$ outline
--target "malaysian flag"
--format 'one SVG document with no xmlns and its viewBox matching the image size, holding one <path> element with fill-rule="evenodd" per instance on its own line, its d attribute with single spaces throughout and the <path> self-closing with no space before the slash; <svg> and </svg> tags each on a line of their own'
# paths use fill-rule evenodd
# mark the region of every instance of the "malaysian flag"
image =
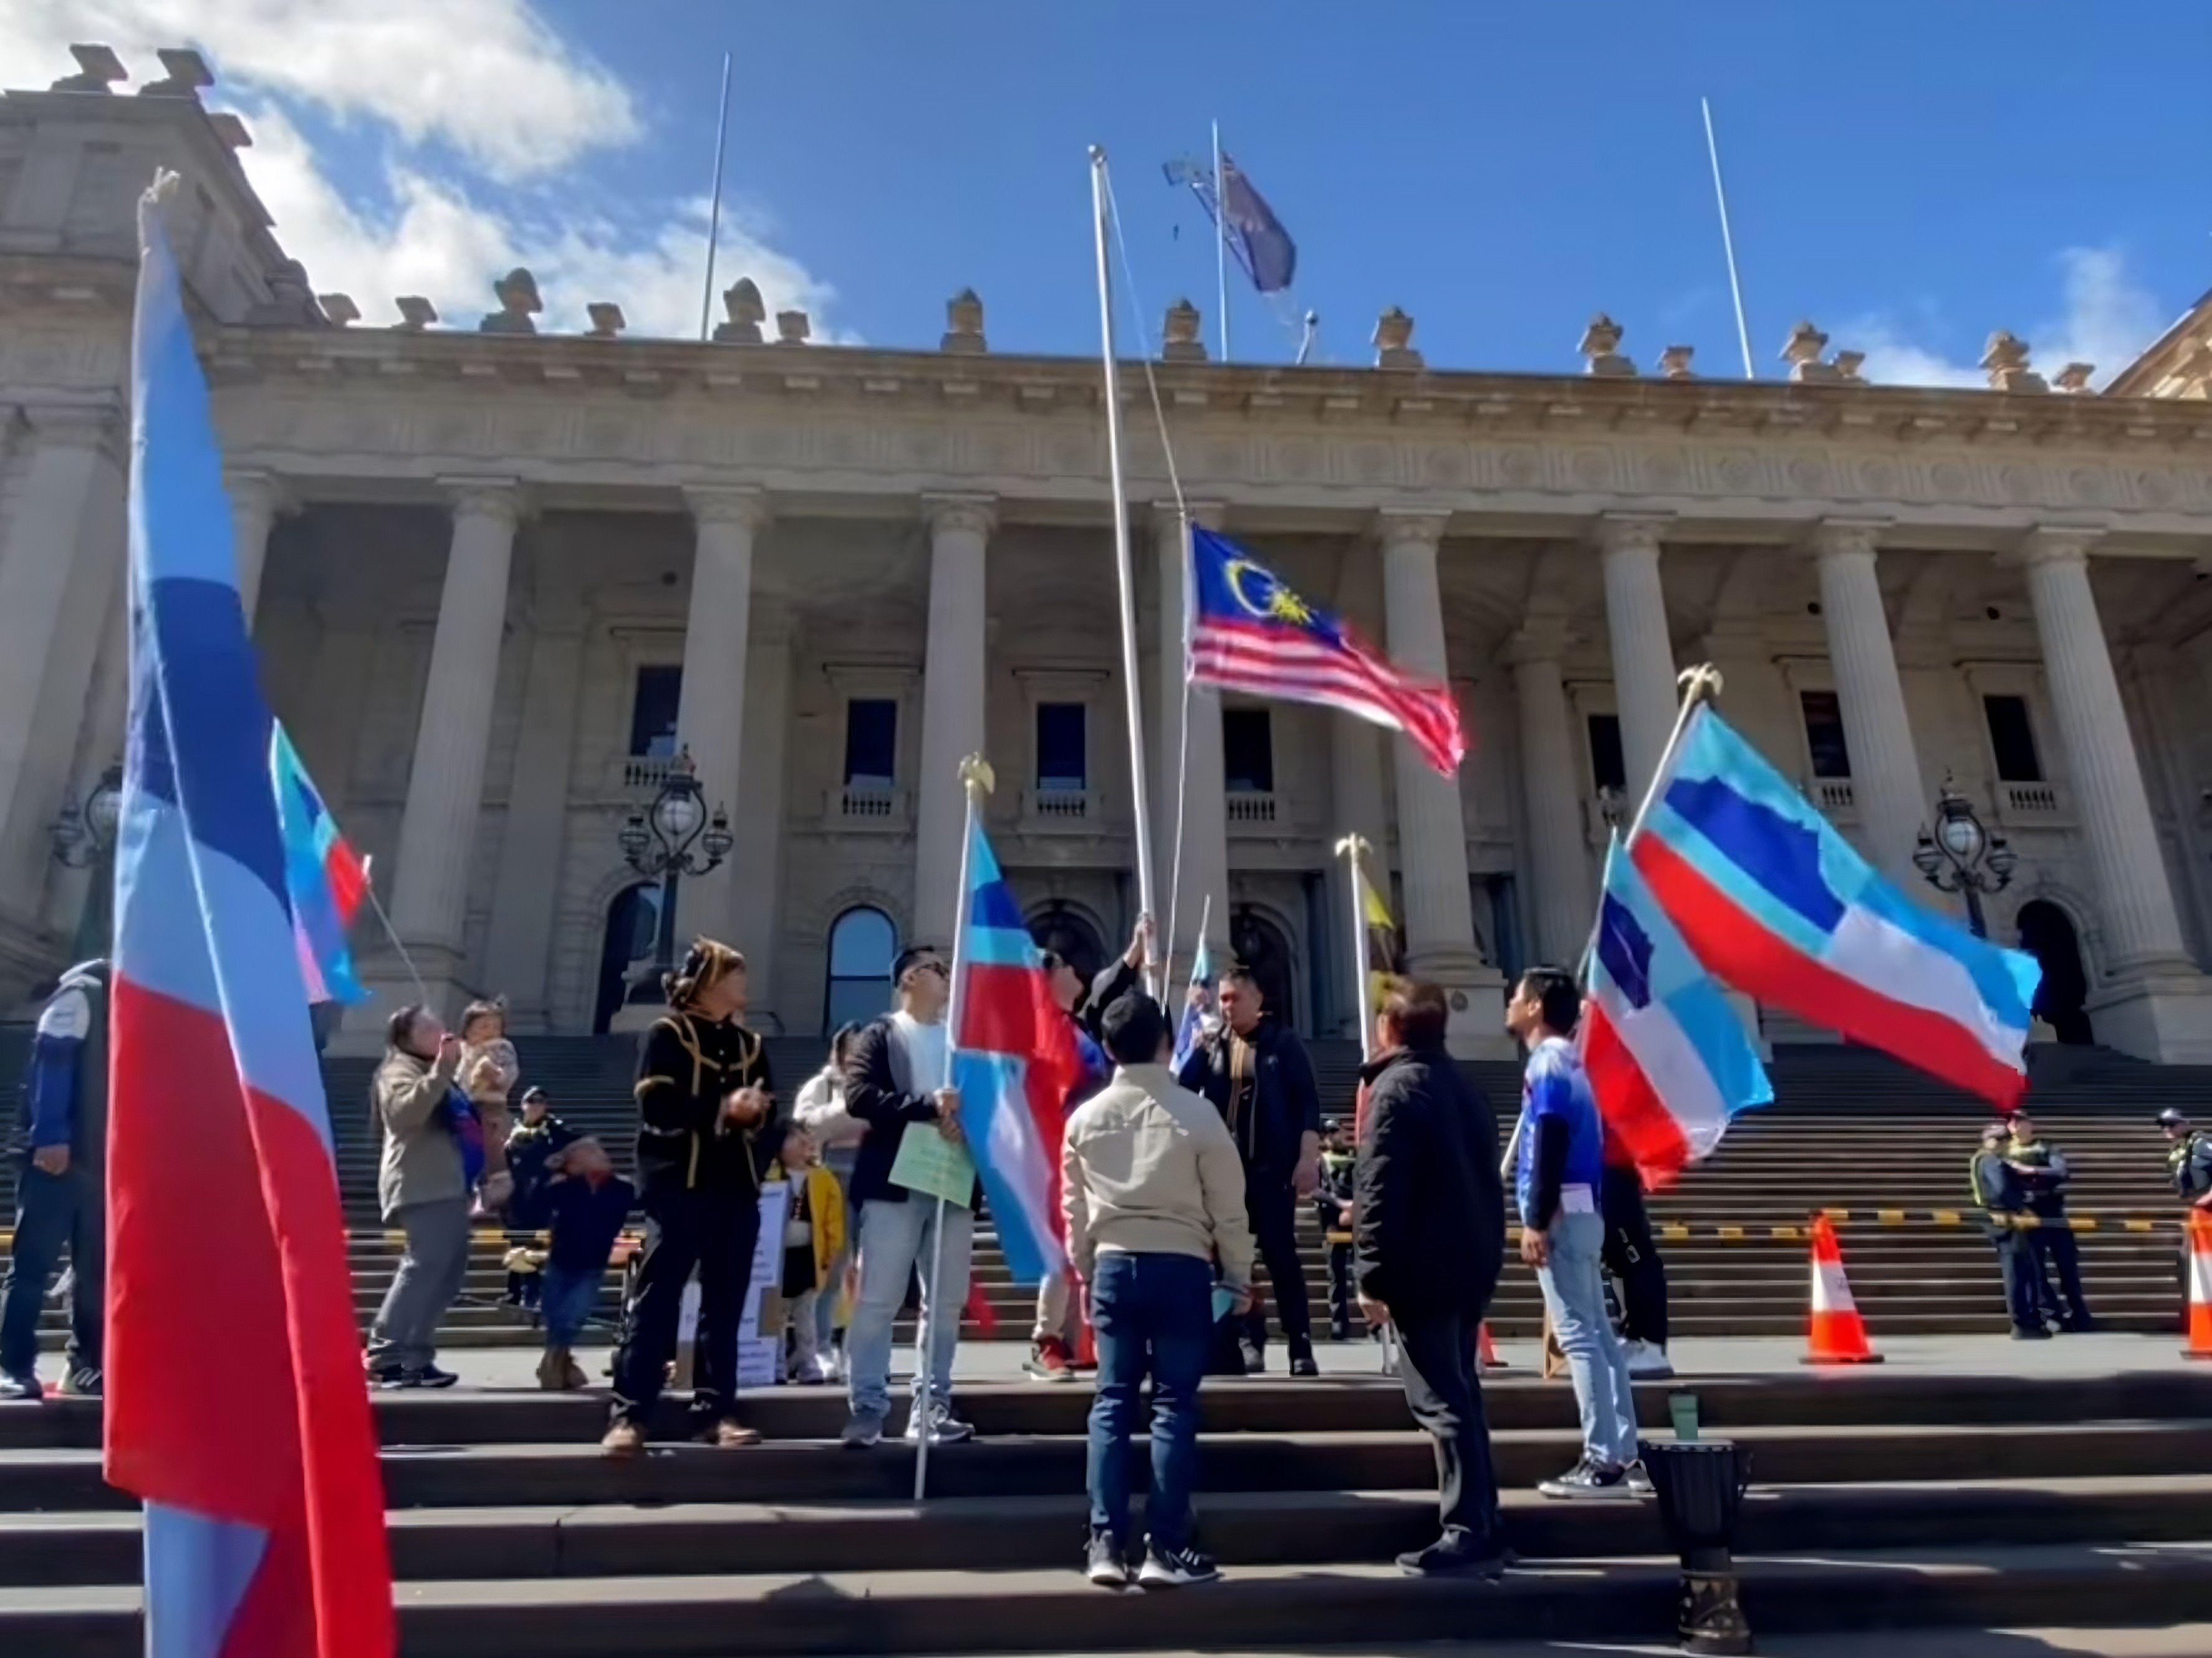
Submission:
<svg viewBox="0 0 2212 1658">
<path fill-rule="evenodd" d="M 1455 775 L 1466 750 L 1456 702 L 1448 684 L 1407 675 L 1358 638 L 1340 620 L 1303 598 L 1237 544 L 1194 525 L 1191 527 L 1192 610 L 1188 647 L 1188 674 L 1192 682 L 1281 700 L 1320 703 L 1406 734 L 1431 767 L 1447 776 Z"/>
</svg>

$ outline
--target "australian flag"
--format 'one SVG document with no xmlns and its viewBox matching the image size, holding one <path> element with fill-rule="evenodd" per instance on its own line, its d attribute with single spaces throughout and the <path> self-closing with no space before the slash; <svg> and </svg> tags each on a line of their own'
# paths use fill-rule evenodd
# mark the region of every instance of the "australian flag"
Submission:
<svg viewBox="0 0 2212 1658">
<path fill-rule="evenodd" d="M 1233 161 L 1224 153 L 1218 189 L 1212 170 L 1188 161 L 1170 162 L 1163 168 L 1170 185 L 1188 185 L 1220 228 L 1227 246 L 1259 292 L 1272 293 L 1289 289 L 1295 276 L 1297 252 L 1294 242 L 1267 203 Z"/>
</svg>

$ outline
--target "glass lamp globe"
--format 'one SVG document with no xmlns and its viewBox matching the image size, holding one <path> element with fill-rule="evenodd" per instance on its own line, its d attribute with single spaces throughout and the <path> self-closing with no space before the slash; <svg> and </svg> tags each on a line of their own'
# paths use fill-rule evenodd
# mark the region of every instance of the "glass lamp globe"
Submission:
<svg viewBox="0 0 2212 1658">
<path fill-rule="evenodd" d="M 121 788 L 119 768 L 111 767 L 103 775 L 85 804 L 84 820 L 94 847 L 103 852 L 114 844 L 119 818 Z"/>
<path fill-rule="evenodd" d="M 705 813 L 697 793 L 693 789 L 672 786 L 665 790 L 652 805 L 653 829 L 672 849 L 684 847 L 699 830 Z"/>
<path fill-rule="evenodd" d="M 1972 865 L 1982 851 L 1984 842 L 1984 834 L 1978 820 L 1966 811 L 1946 814 L 1938 831 L 1945 849 L 1960 865 Z"/>
</svg>

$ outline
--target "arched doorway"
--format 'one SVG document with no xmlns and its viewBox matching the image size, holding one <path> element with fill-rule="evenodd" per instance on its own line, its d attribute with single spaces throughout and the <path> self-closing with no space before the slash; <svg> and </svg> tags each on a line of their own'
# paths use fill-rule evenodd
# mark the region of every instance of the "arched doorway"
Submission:
<svg viewBox="0 0 2212 1658">
<path fill-rule="evenodd" d="M 649 975 L 640 975 L 640 968 L 652 959 L 658 937 L 662 889 L 657 884 L 641 883 L 623 889 L 610 903 L 604 933 L 592 1025 L 594 1034 L 605 1034 L 627 999 L 659 993 Z"/>
<path fill-rule="evenodd" d="M 2046 900 L 2033 900 L 2022 906 L 2018 914 L 2019 947 L 2035 957 L 2044 973 L 2034 1001 L 2033 1012 L 2050 1024 L 2061 1044 L 2087 1045 L 2094 1041 L 2084 1005 L 2087 992 L 2087 980 L 2074 924 L 2063 908 Z"/>
<path fill-rule="evenodd" d="M 1054 952 L 1069 963 L 1086 986 L 1093 982 L 1106 963 L 1106 950 L 1098 930 L 1086 916 L 1062 902 L 1054 901 L 1035 913 L 1028 922 L 1030 934 L 1039 949 Z"/>
<path fill-rule="evenodd" d="M 1282 928 L 1264 912 L 1250 904 L 1233 907 L 1231 920 L 1231 943 L 1239 962 L 1249 972 L 1261 990 L 1264 1009 L 1271 1012 L 1285 1029 L 1298 1030 L 1295 995 L 1296 969 L 1289 941 Z"/>
<path fill-rule="evenodd" d="M 829 943 L 829 969 L 825 999 L 824 1032 L 834 1032 L 847 1023 L 871 1020 L 889 1009 L 892 991 L 889 974 L 897 950 L 896 929 L 889 916 L 878 908 L 861 905 L 842 912 L 831 925 Z"/>
</svg>

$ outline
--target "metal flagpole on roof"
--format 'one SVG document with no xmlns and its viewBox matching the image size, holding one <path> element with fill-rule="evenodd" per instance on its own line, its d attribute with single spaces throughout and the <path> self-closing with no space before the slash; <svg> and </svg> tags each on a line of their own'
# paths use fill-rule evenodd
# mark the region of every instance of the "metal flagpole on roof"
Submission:
<svg viewBox="0 0 2212 1658">
<path fill-rule="evenodd" d="M 719 234 L 719 214 L 722 187 L 732 66 L 732 55 L 726 52 L 723 61 L 710 207 L 710 221 L 702 293 L 699 338 L 703 343 L 709 337 L 716 247 Z"/>
<path fill-rule="evenodd" d="M 1097 282 L 1101 314 L 1104 403 L 1108 444 L 1109 477 L 1119 587 L 1121 659 L 1132 780 L 1133 829 L 1136 846 L 1140 914 L 1156 917 L 1153 859 L 1143 737 L 1143 718 L 1129 517 L 1123 466 L 1122 434 L 1108 248 L 1107 156 L 1102 146 L 1091 147 Z M 1143 972 L 1147 994 L 1159 995 L 1158 963 L 1148 959 Z"/>
<path fill-rule="evenodd" d="M 1220 356 L 1224 364 L 1231 360 L 1231 333 L 1228 271 L 1227 228 L 1228 201 L 1218 119 L 1213 121 L 1212 131 L 1217 237 L 1217 270 Z"/>
<path fill-rule="evenodd" d="M 1709 99 L 1700 99 L 1718 208 L 1724 248 L 1746 380 L 1756 378 L 1747 330 L 1745 307 L 1733 242 L 1729 214 Z"/>
</svg>

